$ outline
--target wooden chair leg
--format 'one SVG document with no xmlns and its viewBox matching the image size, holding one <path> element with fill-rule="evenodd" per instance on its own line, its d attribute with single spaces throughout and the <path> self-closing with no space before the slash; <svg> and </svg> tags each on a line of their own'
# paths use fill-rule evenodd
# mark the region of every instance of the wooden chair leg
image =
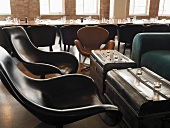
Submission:
<svg viewBox="0 0 170 128">
<path fill-rule="evenodd" d="M 79 63 L 81 63 L 81 54 L 79 52 Z"/>
<path fill-rule="evenodd" d="M 64 51 L 66 51 L 66 45 L 64 43 Z"/>
<path fill-rule="evenodd" d="M 71 51 L 70 50 L 70 45 L 68 45 L 67 52 Z"/>
<path fill-rule="evenodd" d="M 120 42 L 118 40 L 118 51 L 120 51 Z"/>
<path fill-rule="evenodd" d="M 49 50 L 52 51 L 53 51 L 53 50 L 52 46 L 49 46 Z"/>
<path fill-rule="evenodd" d="M 126 46 L 125 48 L 124 46 L 123 55 L 125 55 Z"/>
</svg>

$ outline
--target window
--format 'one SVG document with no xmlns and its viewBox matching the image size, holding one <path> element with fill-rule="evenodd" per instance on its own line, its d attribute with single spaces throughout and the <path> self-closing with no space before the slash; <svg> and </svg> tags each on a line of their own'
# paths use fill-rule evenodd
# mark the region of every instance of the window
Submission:
<svg viewBox="0 0 170 128">
<path fill-rule="evenodd" d="M 170 10 L 169 6 L 170 4 L 170 0 L 160 0 L 159 6 L 159 10 L 158 15 L 162 16 L 161 15 L 163 16 L 168 15 L 170 15 Z"/>
<path fill-rule="evenodd" d="M 98 15 L 99 13 L 99 2 L 100 4 L 99 0 L 76 0 L 76 14 L 79 15 Z"/>
<path fill-rule="evenodd" d="M 0 15 L 11 15 L 11 9 L 10 4 L 10 0 L 0 0 Z"/>
<path fill-rule="evenodd" d="M 65 13 L 64 9 L 65 11 L 64 0 L 40 0 L 40 15 L 62 15 Z"/>
<path fill-rule="evenodd" d="M 149 10 L 150 0 L 130 0 L 129 15 L 148 15 L 149 14 Z"/>
</svg>

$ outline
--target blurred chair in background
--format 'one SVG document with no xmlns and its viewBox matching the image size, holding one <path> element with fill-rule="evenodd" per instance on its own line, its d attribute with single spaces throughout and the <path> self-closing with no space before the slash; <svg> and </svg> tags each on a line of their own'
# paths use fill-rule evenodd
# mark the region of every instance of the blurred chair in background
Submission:
<svg viewBox="0 0 170 128">
<path fill-rule="evenodd" d="M 32 43 L 37 47 L 44 47 L 49 46 L 49 51 L 53 51 L 53 48 L 52 47 L 55 43 L 56 36 L 57 32 L 57 28 L 56 26 L 44 25 L 40 25 L 38 26 L 28 26 L 26 30 L 30 39 L 31 39 Z"/>
<path fill-rule="evenodd" d="M 68 51 L 69 53 L 70 49 L 70 46 L 74 46 L 75 45 L 74 40 L 77 39 L 77 31 L 81 28 L 85 26 L 82 25 L 65 25 L 67 26 L 62 26 L 60 29 L 61 42 L 64 44 L 64 51 Z M 68 48 L 66 48 L 67 45 Z"/>
<path fill-rule="evenodd" d="M 135 36 L 135 35 L 144 31 L 144 27 L 143 25 L 131 24 L 127 24 L 119 26 L 117 33 L 118 37 L 118 51 L 120 51 L 120 44 L 121 42 L 125 43 L 124 50 L 123 49 L 123 54 L 125 54 L 125 50 L 128 48 L 130 49 L 130 53 L 131 55 L 132 45 L 133 39 Z"/>
<path fill-rule="evenodd" d="M 78 50 L 80 54 L 79 55 L 79 61 L 81 64 L 81 55 L 83 55 L 85 57 L 83 61 L 83 65 L 85 63 L 85 59 L 88 57 L 90 57 L 91 51 L 91 50 L 102 49 L 110 49 L 110 50 L 114 49 L 115 43 L 113 40 L 109 40 L 104 46 L 104 47 L 101 48 L 101 45 L 108 39 L 109 33 L 106 29 L 96 26 L 86 26 L 78 30 L 77 34 L 78 38 L 78 39 L 75 40 L 75 43 Z M 87 70 L 89 67 L 88 65 Z"/>
</svg>

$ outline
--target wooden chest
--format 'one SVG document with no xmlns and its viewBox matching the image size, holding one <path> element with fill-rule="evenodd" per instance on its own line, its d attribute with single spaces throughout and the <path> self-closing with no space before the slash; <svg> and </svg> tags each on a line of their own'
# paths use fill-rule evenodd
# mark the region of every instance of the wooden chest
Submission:
<svg viewBox="0 0 170 128">
<path fill-rule="evenodd" d="M 104 83 L 107 72 L 112 69 L 122 69 L 132 67 L 136 67 L 136 63 L 130 59 L 119 52 L 115 50 L 92 50 L 92 52 L 90 56 L 90 75 L 94 80 L 97 84 L 101 94 L 103 94 L 105 90 L 105 86 Z"/>
<path fill-rule="evenodd" d="M 118 70 L 114 69 L 108 72 L 106 78 L 105 82 L 106 84 L 106 90 L 105 94 L 106 100 L 118 106 L 120 111 L 123 113 L 123 118 L 126 125 L 121 127 L 138 128 L 170 128 L 170 99 L 169 101 L 170 95 L 170 82 L 144 67 L 140 68 L 134 68 L 122 69 Z"/>
</svg>

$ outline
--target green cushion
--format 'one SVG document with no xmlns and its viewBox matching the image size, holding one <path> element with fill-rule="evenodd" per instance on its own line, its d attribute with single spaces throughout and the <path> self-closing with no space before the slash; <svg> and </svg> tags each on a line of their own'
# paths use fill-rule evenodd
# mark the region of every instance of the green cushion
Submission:
<svg viewBox="0 0 170 128">
<path fill-rule="evenodd" d="M 164 78 L 167 78 L 165 79 L 170 80 L 170 50 L 153 50 L 155 51 L 150 51 L 143 54 L 141 58 L 141 66 L 143 66 L 148 68 Z"/>
</svg>

